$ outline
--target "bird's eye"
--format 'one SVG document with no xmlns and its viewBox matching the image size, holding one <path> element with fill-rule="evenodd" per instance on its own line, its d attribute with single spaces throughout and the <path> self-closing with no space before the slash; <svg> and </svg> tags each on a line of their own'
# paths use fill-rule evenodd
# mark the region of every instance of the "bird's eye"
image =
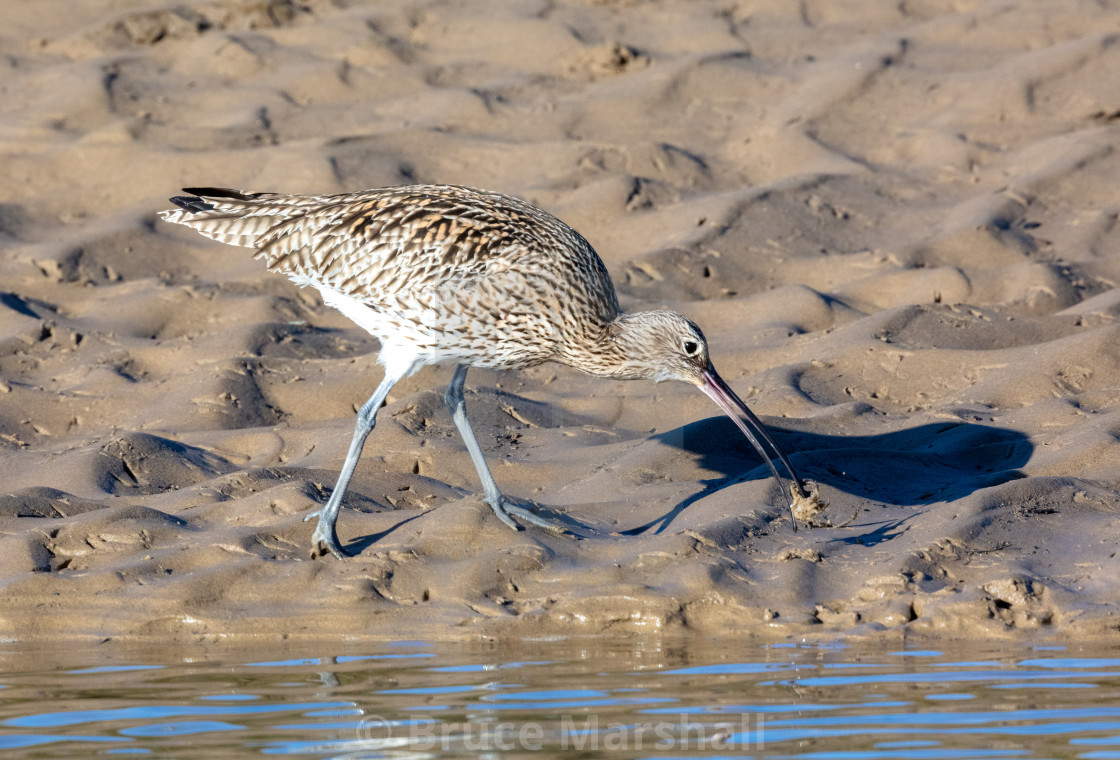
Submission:
<svg viewBox="0 0 1120 760">
<path fill-rule="evenodd" d="M 698 343 L 690 340 L 683 343 L 683 349 L 686 355 L 690 356 L 694 356 L 697 352 L 699 348 Z"/>
</svg>

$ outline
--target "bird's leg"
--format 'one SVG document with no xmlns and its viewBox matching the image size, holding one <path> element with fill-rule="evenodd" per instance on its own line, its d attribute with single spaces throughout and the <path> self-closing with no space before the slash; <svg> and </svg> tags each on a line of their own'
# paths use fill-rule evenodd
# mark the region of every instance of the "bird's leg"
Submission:
<svg viewBox="0 0 1120 760">
<path fill-rule="evenodd" d="M 343 496 L 351 479 L 362 451 L 365 440 L 374 427 L 377 413 L 391 389 L 400 377 L 386 375 L 373 394 L 358 412 L 356 425 L 347 456 L 334 489 L 326 505 L 305 517 L 305 522 L 317 517 L 320 519 L 312 537 L 312 551 L 325 554 L 324 548 L 340 560 L 346 556 L 339 542 L 335 527 Z"/>
<path fill-rule="evenodd" d="M 515 530 L 520 529 L 512 517 L 516 517 L 528 523 L 554 531 L 564 531 L 563 527 L 552 523 L 519 506 L 511 503 L 501 494 L 485 460 L 466 414 L 464 392 L 464 386 L 468 365 L 459 364 L 456 368 L 452 379 L 445 394 L 445 400 L 479 475 L 484 491 L 484 499 L 491 507 L 498 518 L 504 523 Z"/>
</svg>

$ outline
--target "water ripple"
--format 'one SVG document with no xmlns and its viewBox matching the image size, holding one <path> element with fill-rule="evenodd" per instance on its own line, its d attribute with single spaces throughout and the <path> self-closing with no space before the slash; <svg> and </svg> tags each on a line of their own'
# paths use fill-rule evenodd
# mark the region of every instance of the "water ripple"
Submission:
<svg viewBox="0 0 1120 760">
<path fill-rule="evenodd" d="M 708 755 L 837 759 L 1048 758 L 1120 759 L 1120 661 L 1111 650 L 1026 649 L 1018 651 L 956 649 L 952 655 L 928 649 L 877 651 L 848 646 L 626 648 L 616 642 L 535 644 L 533 659 L 516 652 L 506 660 L 478 647 L 431 646 L 416 643 L 333 654 L 274 651 L 223 660 L 220 649 L 186 663 L 174 656 L 105 662 L 103 651 L 91 651 L 85 663 L 76 652 L 45 658 L 37 669 L 12 652 L 0 677 L 0 750 L 33 752 L 40 758 L 119 754 L 210 758 L 245 753 L 329 758 L 411 760 L 439 757 L 517 758 L 541 751 L 640 759 Z"/>
</svg>

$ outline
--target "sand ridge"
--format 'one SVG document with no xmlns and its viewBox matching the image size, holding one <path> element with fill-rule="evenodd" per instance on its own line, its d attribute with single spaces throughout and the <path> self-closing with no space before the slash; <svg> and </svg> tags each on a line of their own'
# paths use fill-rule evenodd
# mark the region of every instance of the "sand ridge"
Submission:
<svg viewBox="0 0 1120 760">
<path fill-rule="evenodd" d="M 421 2 L 53 0 L 0 8 L 4 106 L 0 125 L 0 637 L 160 639 L 537 636 L 682 631 L 727 636 L 1112 636 L 1116 634 L 1120 364 L 1120 193 L 1119 8 L 1106 3 L 948 2 Z M 338 528 L 356 558 L 311 560 L 305 514 L 326 499 L 345 454 L 356 410 L 380 380 L 376 340 L 238 250 L 155 220 L 181 186 L 217 185 L 284 192 L 341 192 L 407 182 L 463 183 L 525 197 L 575 226 L 605 259 L 627 310 L 666 306 L 686 312 L 706 330 L 718 371 L 760 415 L 829 505 L 816 528 L 793 531 L 765 467 L 707 398 L 684 385 L 604 382 L 552 364 L 520 373 L 470 372 L 467 407 L 502 490 L 571 525 L 573 535 L 509 531 L 479 498 L 475 472 L 441 400 L 451 368 L 428 368 L 393 389 L 346 499 Z"/>
</svg>

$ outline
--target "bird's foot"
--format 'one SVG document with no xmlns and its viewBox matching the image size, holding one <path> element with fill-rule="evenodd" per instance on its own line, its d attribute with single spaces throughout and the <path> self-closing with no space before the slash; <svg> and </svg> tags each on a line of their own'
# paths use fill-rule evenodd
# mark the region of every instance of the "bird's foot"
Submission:
<svg viewBox="0 0 1120 760">
<path fill-rule="evenodd" d="M 521 506 L 516 505 L 504 496 L 499 495 L 496 499 L 485 499 L 500 520 L 514 530 L 522 529 L 513 518 L 516 518 L 526 523 L 558 533 L 567 532 L 567 527 L 550 521 Z"/>
<path fill-rule="evenodd" d="M 325 556 L 328 552 L 341 561 L 350 555 L 341 547 L 334 525 L 323 520 L 320 514 L 322 510 L 317 510 L 304 518 L 305 523 L 319 516 L 319 522 L 312 536 L 312 544 L 311 557 Z"/>
</svg>

